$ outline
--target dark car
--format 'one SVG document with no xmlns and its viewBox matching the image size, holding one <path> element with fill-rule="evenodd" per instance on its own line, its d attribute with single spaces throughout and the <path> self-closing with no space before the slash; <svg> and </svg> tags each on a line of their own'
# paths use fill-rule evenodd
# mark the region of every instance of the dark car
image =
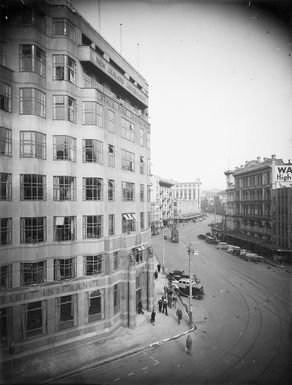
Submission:
<svg viewBox="0 0 292 385">
<path fill-rule="evenodd" d="M 200 234 L 196 237 L 199 239 L 205 239 L 206 237 L 206 235 L 202 234 Z"/>
<path fill-rule="evenodd" d="M 172 280 L 176 280 L 178 281 L 184 273 L 184 270 L 173 270 L 173 272 L 168 273 L 168 278 Z"/>
</svg>

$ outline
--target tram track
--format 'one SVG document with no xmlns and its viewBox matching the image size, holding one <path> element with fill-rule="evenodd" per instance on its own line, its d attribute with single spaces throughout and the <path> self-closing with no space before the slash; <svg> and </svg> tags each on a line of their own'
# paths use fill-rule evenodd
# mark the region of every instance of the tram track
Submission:
<svg viewBox="0 0 292 385">
<path fill-rule="evenodd" d="M 246 313 L 241 314 L 241 318 L 247 315 L 247 319 L 244 331 L 241 336 L 237 341 L 221 354 L 212 362 L 222 360 L 229 355 L 233 355 L 234 359 L 232 365 L 229 365 L 228 368 L 220 373 L 220 378 L 228 378 L 228 376 L 236 366 L 247 357 L 256 346 L 258 341 L 260 338 L 263 331 L 263 312 L 260 308 L 264 308 L 275 316 L 278 321 L 278 329 L 279 337 L 277 347 L 271 357 L 257 376 L 256 383 L 264 383 L 261 379 L 275 360 L 280 349 L 283 343 L 283 331 L 282 318 L 281 318 L 274 302 L 277 298 L 270 292 L 256 282 L 252 281 L 250 277 L 243 273 L 226 265 L 219 267 L 205 261 L 208 264 L 209 268 L 215 269 L 217 274 L 229 285 L 234 288 L 241 297 L 245 304 L 246 308 Z M 256 333 L 248 347 L 240 357 L 233 353 L 235 348 L 239 346 L 244 339 L 248 334 L 251 321 L 252 308 L 254 308 L 258 309 L 259 323 Z M 240 277 L 241 282 L 234 282 L 234 279 L 226 278 L 226 270 L 230 273 L 235 274 L 237 278 Z M 267 299 L 259 295 L 259 290 L 264 290 L 268 298 L 268 302 L 273 308 L 267 305 Z M 288 306 L 284 305 L 282 302 L 278 301 L 288 314 L 291 319 L 291 315 Z M 209 371 L 212 366 L 212 363 L 204 368 L 205 372 Z M 253 301 L 253 305 L 249 305 L 247 298 Z M 289 320 L 284 321 L 289 324 Z M 256 284 L 257 289 L 253 288 Z"/>
</svg>

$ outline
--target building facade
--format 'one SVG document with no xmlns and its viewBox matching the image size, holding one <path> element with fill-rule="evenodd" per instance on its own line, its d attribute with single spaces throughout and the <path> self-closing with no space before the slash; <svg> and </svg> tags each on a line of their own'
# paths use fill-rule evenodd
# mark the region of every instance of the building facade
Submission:
<svg viewBox="0 0 292 385">
<path fill-rule="evenodd" d="M 170 180 L 164 179 L 153 175 L 151 178 L 151 226 L 152 232 L 155 232 L 162 227 L 167 226 L 172 226 L 173 222 L 174 214 L 174 200 L 172 188 L 174 182 Z"/>
<path fill-rule="evenodd" d="M 195 182 L 181 183 L 176 182 L 172 188 L 174 196 L 175 202 L 175 217 L 182 220 L 186 218 L 194 218 L 201 213 L 201 198 L 200 189 L 201 183 L 198 178 Z"/>
<path fill-rule="evenodd" d="M 285 164 L 282 159 L 277 159 L 274 154 L 272 157 L 250 161 L 243 166 L 225 172 L 227 183 L 227 211 L 223 226 L 219 232 L 226 239 L 232 241 L 232 240 L 253 250 L 270 256 L 277 254 L 290 257 L 291 249 L 291 197 L 292 183 L 290 177 L 292 174 L 292 168 Z M 286 180 L 280 182 L 276 179 L 284 178 L 280 171 L 282 170 L 285 175 Z M 277 174 L 277 168 L 281 169 Z"/>
<path fill-rule="evenodd" d="M 1 331 L 2 348 L 6 350 L 13 340 L 16 352 L 23 351 L 42 345 L 49 345 L 109 333 L 121 326 L 133 328 L 136 324 L 136 303 L 141 298 L 144 308 L 153 307 L 153 263 L 150 232 L 150 126 L 148 122 L 148 85 L 144 78 L 80 16 L 67 0 L 11 1 L 1 8 L 0 76 L 0 176 L 1 184 L 0 207 L 1 235 L 0 250 L 1 285 L 0 297 Z"/>
</svg>

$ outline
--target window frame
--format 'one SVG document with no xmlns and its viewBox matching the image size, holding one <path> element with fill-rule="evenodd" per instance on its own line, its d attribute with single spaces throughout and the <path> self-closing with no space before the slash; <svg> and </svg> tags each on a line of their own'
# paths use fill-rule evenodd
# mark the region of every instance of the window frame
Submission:
<svg viewBox="0 0 292 385">
<path fill-rule="evenodd" d="M 47 217 L 20 217 L 20 244 L 26 244 L 45 243 L 47 240 Z"/>
<path fill-rule="evenodd" d="M 11 201 L 12 199 L 12 174 L 10 173 L 0 172 L 0 201 Z"/>
<path fill-rule="evenodd" d="M 20 199 L 21 201 L 30 200 L 41 200 L 45 201 L 46 199 L 46 175 L 34 174 L 20 174 Z M 25 178 L 29 178 L 29 176 L 30 176 L 32 180 L 35 176 L 36 181 L 30 180 L 32 181 L 25 181 Z M 30 191 L 30 194 L 26 194 L 28 193 L 25 191 Z"/>
<path fill-rule="evenodd" d="M 121 166 L 122 170 L 133 172 L 135 172 L 135 153 L 122 149 L 122 162 Z"/>
<path fill-rule="evenodd" d="M 56 81 L 67 81 L 74 85 L 76 85 L 76 70 L 77 66 L 76 61 L 69 56 L 65 54 L 53 54 L 52 62 L 53 64 L 53 80 Z M 63 60 L 58 60 L 58 58 Z"/>
<path fill-rule="evenodd" d="M 77 199 L 77 178 L 73 176 L 69 176 L 65 175 L 66 176 L 53 176 L 53 200 L 56 201 L 76 201 Z"/>
<path fill-rule="evenodd" d="M 52 35 L 55 36 L 65 36 L 69 38 L 75 42 L 76 40 L 76 29 L 75 25 L 65 18 L 53 18 L 52 23 Z M 57 25 L 61 26 L 62 24 L 64 28 L 56 29 L 56 28 Z"/>
<path fill-rule="evenodd" d="M 84 256 L 83 261 L 84 259 L 84 276 L 89 276 L 100 275 L 104 274 L 104 267 L 105 261 L 104 256 L 101 252 L 100 254 L 88 255 Z"/>
<path fill-rule="evenodd" d="M 0 110 L 6 111 L 7 112 L 11 112 L 12 98 L 12 86 L 4 82 L 0 81 Z"/>
<path fill-rule="evenodd" d="M 94 125 L 98 127 L 103 128 L 103 106 L 100 104 L 94 101 L 83 101 L 82 104 L 82 124 L 85 125 Z"/>
<path fill-rule="evenodd" d="M 12 243 L 12 218 L 0 218 L 0 246 L 7 245 L 11 245 Z"/>
<path fill-rule="evenodd" d="M 46 52 L 34 44 L 19 44 L 19 72 L 33 72 L 45 78 L 46 76 Z M 26 45 L 26 48 L 30 47 L 30 53 L 25 53 L 24 48 Z"/>
<path fill-rule="evenodd" d="M 62 95 L 53 95 L 53 120 L 62 120 L 71 122 L 76 124 L 77 120 L 77 103 L 76 99 L 75 99 L 70 96 L 65 94 L 60 94 Z"/>
<path fill-rule="evenodd" d="M 83 239 L 99 239 L 103 237 L 103 215 L 84 215 L 83 218 Z"/>
<path fill-rule="evenodd" d="M 7 156 L 11 157 L 12 155 L 12 130 L 2 126 L 0 126 L 0 156 Z"/>
<path fill-rule="evenodd" d="M 25 87 L 19 89 L 19 111 L 20 115 L 33 115 L 38 116 L 42 118 L 46 118 L 46 93 L 36 88 L 32 87 Z M 23 94 L 27 93 L 27 95 Z M 29 93 L 30 90 L 30 95 Z"/>
<path fill-rule="evenodd" d="M 46 134 L 40 133 L 42 132 L 32 131 L 20 131 L 20 158 L 29 158 L 46 159 L 47 154 L 46 147 Z M 27 135 L 29 134 L 30 138 L 25 138 L 25 135 Z M 26 148 L 30 148 L 30 149 L 27 153 Z"/>
<path fill-rule="evenodd" d="M 47 265 L 46 261 L 40 261 L 36 262 L 27 262 L 21 263 L 20 270 L 21 282 L 21 286 L 29 286 L 39 284 L 46 282 L 47 276 Z"/>
<path fill-rule="evenodd" d="M 57 242 L 65 242 L 69 241 L 71 242 L 76 240 L 77 232 L 77 221 L 76 216 L 54 216 L 54 222 L 53 226 L 54 234 L 54 241 Z M 56 223 L 58 222 L 57 218 L 63 218 L 63 224 L 61 225 Z"/>
<path fill-rule="evenodd" d="M 54 135 L 53 138 L 53 160 L 58 161 L 65 161 L 76 162 L 77 158 L 76 138 L 70 136 L 64 135 Z M 57 148 L 58 146 L 62 146 L 62 151 L 58 151 L 63 153 L 62 158 L 58 153 Z M 62 141 L 63 139 L 63 144 L 61 143 L 57 143 L 58 139 Z"/>
<path fill-rule="evenodd" d="M 82 139 L 82 159 L 83 163 L 92 163 L 103 164 L 103 142 L 96 139 Z"/>
</svg>

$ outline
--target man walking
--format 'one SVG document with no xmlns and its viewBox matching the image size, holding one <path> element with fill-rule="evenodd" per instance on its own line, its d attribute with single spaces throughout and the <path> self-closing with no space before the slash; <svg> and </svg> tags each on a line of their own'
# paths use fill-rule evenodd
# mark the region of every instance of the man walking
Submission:
<svg viewBox="0 0 292 385">
<path fill-rule="evenodd" d="M 155 325 L 155 317 L 156 313 L 154 309 L 153 308 L 151 315 L 151 319 L 150 319 L 153 326 Z"/>
<path fill-rule="evenodd" d="M 163 295 L 163 299 L 162 302 L 163 300 L 162 304 L 163 302 L 163 306 L 162 313 L 164 313 L 166 315 L 168 315 L 167 308 L 167 301 L 165 297 Z"/>
<path fill-rule="evenodd" d="M 182 313 L 181 309 L 178 308 L 176 312 L 176 314 L 178 319 L 178 323 L 179 325 L 182 318 Z"/>
</svg>

